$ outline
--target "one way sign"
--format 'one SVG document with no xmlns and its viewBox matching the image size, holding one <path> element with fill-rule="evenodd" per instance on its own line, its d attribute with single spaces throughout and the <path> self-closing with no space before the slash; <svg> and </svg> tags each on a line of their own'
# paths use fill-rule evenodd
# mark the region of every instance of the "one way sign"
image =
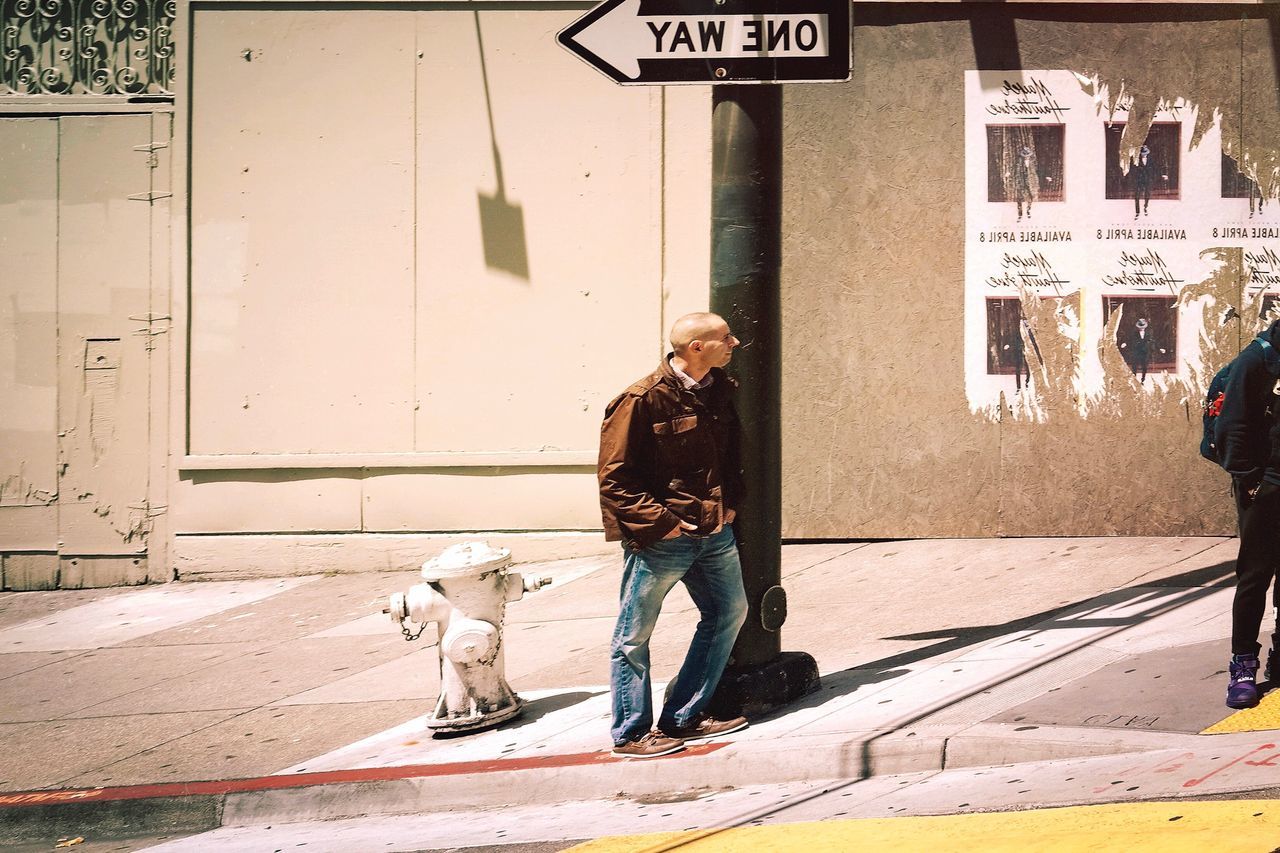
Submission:
<svg viewBox="0 0 1280 853">
<path fill-rule="evenodd" d="M 850 11 L 848 0 L 614 0 L 606 0 L 558 34 L 557 39 L 566 48 L 615 81 L 624 85 L 831 81 L 847 80 L 850 73 Z"/>
</svg>

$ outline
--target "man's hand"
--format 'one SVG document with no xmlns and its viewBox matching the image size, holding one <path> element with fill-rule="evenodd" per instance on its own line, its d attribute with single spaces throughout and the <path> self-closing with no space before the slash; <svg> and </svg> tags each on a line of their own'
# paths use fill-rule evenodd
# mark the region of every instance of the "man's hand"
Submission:
<svg viewBox="0 0 1280 853">
<path fill-rule="evenodd" d="M 736 518 L 736 510 L 732 509 L 727 509 L 724 515 L 724 524 L 728 525 L 733 523 Z"/>
<path fill-rule="evenodd" d="M 1262 484 L 1261 480 L 1254 481 L 1250 478 L 1233 477 L 1232 484 L 1233 493 L 1239 498 L 1242 506 L 1247 507 L 1251 506 Z"/>
<path fill-rule="evenodd" d="M 690 531 L 695 531 L 698 527 L 691 523 L 681 520 L 678 527 L 669 532 L 664 538 L 664 540 L 673 539 L 677 538 L 685 532 Z"/>
</svg>

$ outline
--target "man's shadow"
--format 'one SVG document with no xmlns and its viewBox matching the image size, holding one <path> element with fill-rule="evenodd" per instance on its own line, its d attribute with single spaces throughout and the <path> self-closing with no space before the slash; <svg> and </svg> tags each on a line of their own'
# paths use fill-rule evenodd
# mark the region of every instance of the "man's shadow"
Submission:
<svg viewBox="0 0 1280 853">
<path fill-rule="evenodd" d="M 1039 626 L 1046 631 L 1060 626 L 1076 628 L 1103 625 L 1119 629 L 1136 626 L 1173 610 L 1202 595 L 1201 589 L 1229 588 L 1234 584 L 1235 560 L 1151 581 L 1140 581 L 1118 589 L 998 624 L 949 628 L 881 638 L 887 640 L 912 641 L 937 640 L 931 644 L 825 675 L 816 691 L 763 717 L 759 721 L 782 717 L 797 711 L 819 707 L 831 701 L 848 696 L 869 685 L 881 683 L 911 674 L 911 665 Z M 1055 618 L 1088 604 L 1119 596 L 1129 589 L 1170 589 L 1170 593 L 1149 593 L 1129 603 L 1147 602 L 1152 605 L 1140 613 L 1120 618 L 1092 619 L 1083 615 L 1059 626 L 1052 623 Z M 898 728 L 918 722 L 921 717 L 938 712 L 941 708 L 926 702 L 930 708 L 925 714 L 900 724 Z M 969 696 L 955 697 L 948 705 L 958 703 Z M 1196 589 L 1194 595 L 1174 590 Z"/>
<path fill-rule="evenodd" d="M 1204 596 L 1208 590 L 1234 586 L 1235 560 L 1148 582 L 1136 582 L 1113 591 L 996 625 L 943 629 L 885 638 L 901 640 L 939 640 L 934 644 L 845 669 L 824 677 L 820 691 L 761 719 L 774 718 L 804 708 L 819 706 L 835 698 L 846 696 L 867 685 L 893 679 L 911 672 L 903 668 L 926 659 L 1040 626 L 1059 616 L 1093 602 L 1101 606 L 1126 590 L 1166 588 L 1170 590 L 1159 603 L 1160 593 L 1147 593 L 1130 600 L 1130 604 L 1145 601 L 1154 605 L 1141 613 L 1128 617 L 1093 620 L 1120 629 L 1141 624 Z M 860 742 L 861 768 L 857 776 L 840 783 L 741 815 L 707 831 L 700 838 L 705 839 L 725 830 L 784 813 L 816 798 L 859 784 L 874 775 L 872 751 L 876 741 L 968 698 L 983 688 L 979 687 L 940 705 L 931 705 L 922 712 Z M 677 849 L 683 841 L 652 847 L 653 852 Z M 1086 616 L 1062 624 L 1076 627 L 1091 624 Z"/>
</svg>

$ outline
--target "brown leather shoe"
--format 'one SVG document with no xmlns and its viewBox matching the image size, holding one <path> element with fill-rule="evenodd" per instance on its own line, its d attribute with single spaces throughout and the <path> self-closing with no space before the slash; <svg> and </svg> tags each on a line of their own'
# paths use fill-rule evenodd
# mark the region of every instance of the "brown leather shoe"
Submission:
<svg viewBox="0 0 1280 853">
<path fill-rule="evenodd" d="M 612 755 L 621 757 L 634 758 L 653 758 L 677 752 L 684 749 L 684 743 L 681 739 L 669 737 L 658 731 L 654 730 L 635 740 L 619 745 L 615 745 L 612 751 Z"/>
<path fill-rule="evenodd" d="M 662 732 L 669 737 L 678 738 L 685 741 L 709 738 L 738 731 L 750 725 L 745 717 L 738 717 L 727 720 L 719 720 L 709 716 L 703 715 L 685 726 L 668 728 Z"/>
</svg>

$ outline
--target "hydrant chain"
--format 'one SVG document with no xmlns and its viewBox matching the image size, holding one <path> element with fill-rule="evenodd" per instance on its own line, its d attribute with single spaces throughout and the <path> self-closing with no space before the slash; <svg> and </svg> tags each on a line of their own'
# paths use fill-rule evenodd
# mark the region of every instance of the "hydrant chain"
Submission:
<svg viewBox="0 0 1280 853">
<path fill-rule="evenodd" d="M 411 632 L 408 627 L 402 623 L 401 630 L 405 640 L 410 642 L 418 640 L 426 628 L 428 623 L 424 623 L 421 625 L 416 633 Z"/>
</svg>

